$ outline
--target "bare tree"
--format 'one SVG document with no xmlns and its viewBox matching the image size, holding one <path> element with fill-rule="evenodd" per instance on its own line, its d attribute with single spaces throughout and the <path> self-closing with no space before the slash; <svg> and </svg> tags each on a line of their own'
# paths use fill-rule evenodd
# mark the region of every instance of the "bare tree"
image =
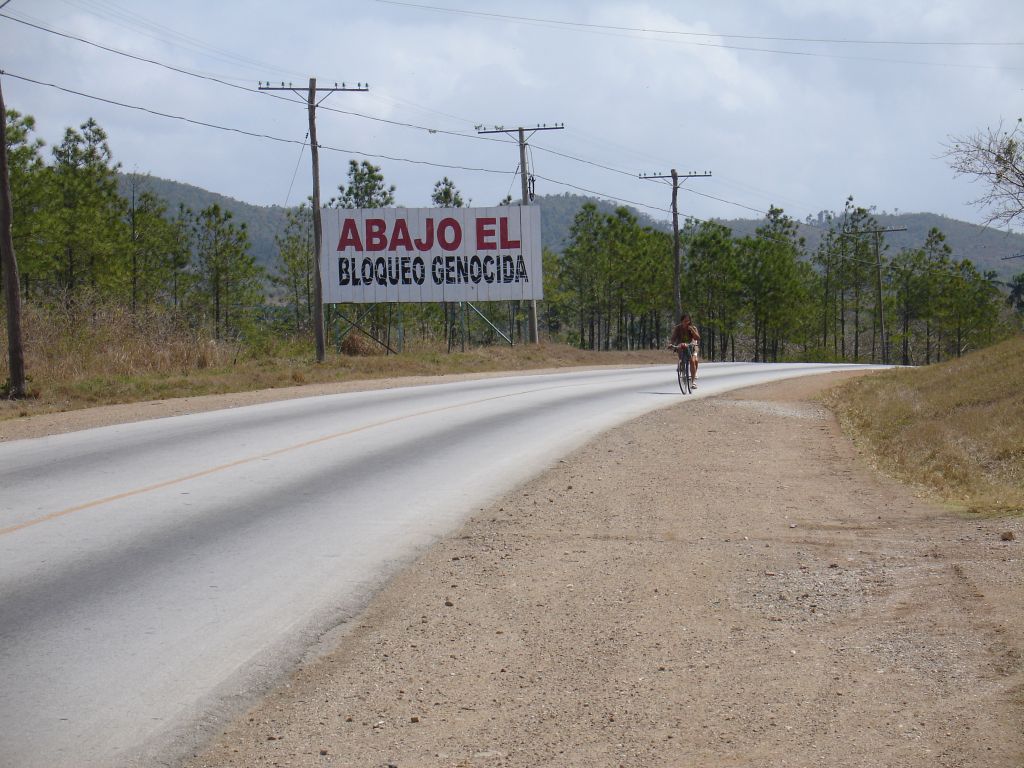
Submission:
<svg viewBox="0 0 1024 768">
<path fill-rule="evenodd" d="M 1002 122 L 995 128 L 990 127 L 967 136 L 951 137 L 953 143 L 947 146 L 943 156 L 957 175 L 967 176 L 986 185 L 986 192 L 970 203 L 989 209 L 985 220 L 987 224 L 996 223 L 1008 225 L 1024 215 L 1024 125 L 1019 118 L 1011 130 L 1005 130 Z"/>
</svg>

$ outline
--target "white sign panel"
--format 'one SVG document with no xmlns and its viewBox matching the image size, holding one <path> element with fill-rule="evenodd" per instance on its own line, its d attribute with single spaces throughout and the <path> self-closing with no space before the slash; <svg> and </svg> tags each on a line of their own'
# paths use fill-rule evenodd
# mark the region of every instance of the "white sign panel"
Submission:
<svg viewBox="0 0 1024 768">
<path fill-rule="evenodd" d="M 357 209 L 322 209 L 323 237 L 320 265 L 325 303 L 432 302 L 468 301 L 473 302 L 539 299 L 543 297 L 540 208 L 525 206 L 504 206 L 493 208 Z"/>
</svg>

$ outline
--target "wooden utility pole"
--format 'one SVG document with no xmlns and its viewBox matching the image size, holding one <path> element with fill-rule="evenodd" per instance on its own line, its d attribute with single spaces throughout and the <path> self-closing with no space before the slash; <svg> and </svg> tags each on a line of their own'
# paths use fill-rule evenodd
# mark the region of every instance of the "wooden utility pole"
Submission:
<svg viewBox="0 0 1024 768">
<path fill-rule="evenodd" d="M 312 196 L 314 241 L 314 316 L 313 320 L 317 363 L 325 362 L 326 354 L 325 329 L 324 325 L 322 276 L 320 270 L 320 258 L 322 243 L 322 226 L 319 177 L 319 159 L 316 129 L 316 108 L 332 93 L 342 91 L 364 92 L 369 90 L 368 84 L 357 83 L 357 87 L 349 87 L 344 83 L 339 86 L 317 88 L 316 77 L 311 77 L 309 81 L 307 100 L 309 131 L 312 165 L 313 192 Z M 276 91 L 287 90 L 302 96 L 301 92 L 290 84 L 277 86 L 261 83 L 258 89 L 262 91 Z M 317 102 L 317 93 L 325 93 L 324 97 Z"/>
<path fill-rule="evenodd" d="M 10 187 L 6 129 L 6 109 L 0 84 L 0 257 L 7 312 L 9 360 L 9 385 L 8 396 L 13 399 L 26 397 L 27 389 L 21 324 L 20 281 L 12 236 L 13 208 Z"/>
<path fill-rule="evenodd" d="M 492 130 L 477 130 L 478 134 L 504 133 L 512 137 L 512 130 L 517 131 L 520 159 L 521 190 L 522 196 L 521 205 L 529 205 L 532 200 L 533 194 L 530 188 L 532 177 L 528 174 L 527 161 L 527 140 L 526 131 L 530 131 L 530 137 L 538 131 L 547 130 L 564 130 L 564 124 L 554 124 L 550 126 L 545 124 L 529 128 L 506 129 L 502 127 L 496 127 Z M 536 299 L 531 299 L 529 306 L 529 342 L 534 343 L 539 343 L 539 334 L 537 308 Z"/>
<path fill-rule="evenodd" d="M 678 323 L 682 313 L 681 298 L 681 248 L 678 218 L 678 195 L 680 179 L 709 177 L 712 175 L 710 171 L 679 174 L 676 169 L 672 169 L 669 175 L 659 174 L 639 174 L 640 179 L 655 179 L 662 180 L 671 179 L 672 187 L 673 246 L 674 266 L 674 312 L 673 323 Z"/>
</svg>

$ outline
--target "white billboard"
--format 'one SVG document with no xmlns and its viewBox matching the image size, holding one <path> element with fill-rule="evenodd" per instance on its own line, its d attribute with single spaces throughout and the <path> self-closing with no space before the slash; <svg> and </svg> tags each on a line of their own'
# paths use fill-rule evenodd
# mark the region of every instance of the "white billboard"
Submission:
<svg viewBox="0 0 1024 768">
<path fill-rule="evenodd" d="M 469 301 L 474 302 L 541 299 L 543 294 L 540 208 L 528 206 L 504 206 L 492 208 L 358 209 L 322 209 L 323 236 L 320 263 L 324 303 L 433 302 Z"/>
</svg>

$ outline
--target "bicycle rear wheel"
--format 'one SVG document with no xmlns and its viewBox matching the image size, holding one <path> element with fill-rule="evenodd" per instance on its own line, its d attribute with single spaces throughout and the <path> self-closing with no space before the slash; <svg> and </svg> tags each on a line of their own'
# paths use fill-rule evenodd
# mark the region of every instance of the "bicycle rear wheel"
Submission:
<svg viewBox="0 0 1024 768">
<path fill-rule="evenodd" d="M 689 365 L 681 359 L 677 366 L 677 376 L 680 389 L 682 394 L 686 395 L 691 393 Z"/>
</svg>

